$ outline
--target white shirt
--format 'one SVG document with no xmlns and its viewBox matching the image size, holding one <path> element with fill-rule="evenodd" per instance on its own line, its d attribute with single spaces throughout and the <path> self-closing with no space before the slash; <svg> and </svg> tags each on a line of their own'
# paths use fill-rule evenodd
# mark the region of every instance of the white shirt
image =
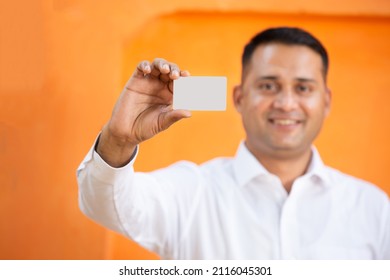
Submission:
<svg viewBox="0 0 390 280">
<path fill-rule="evenodd" d="M 88 216 L 97 222 L 132 239 L 165 259 L 390 259 L 390 206 L 388 196 L 376 186 L 325 166 L 314 147 L 310 165 L 306 174 L 296 179 L 288 195 L 277 176 L 269 173 L 241 143 L 234 158 L 217 158 L 201 165 L 183 161 L 163 169 L 148 173 L 133 172 L 134 159 L 124 167 L 115 169 L 106 164 L 92 147 L 78 169 L 79 197 L 80 208 Z"/>
</svg>

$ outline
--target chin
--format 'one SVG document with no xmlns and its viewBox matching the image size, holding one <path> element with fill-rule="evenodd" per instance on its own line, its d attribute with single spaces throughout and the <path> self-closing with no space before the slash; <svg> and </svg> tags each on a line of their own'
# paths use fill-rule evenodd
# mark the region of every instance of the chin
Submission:
<svg viewBox="0 0 390 280">
<path fill-rule="evenodd" d="M 300 144 L 292 143 L 282 143 L 284 144 L 273 145 L 271 149 L 276 153 L 280 155 L 292 156 L 293 155 L 300 155 L 304 153 L 309 149 L 310 150 L 311 149 L 311 145 Z"/>
</svg>

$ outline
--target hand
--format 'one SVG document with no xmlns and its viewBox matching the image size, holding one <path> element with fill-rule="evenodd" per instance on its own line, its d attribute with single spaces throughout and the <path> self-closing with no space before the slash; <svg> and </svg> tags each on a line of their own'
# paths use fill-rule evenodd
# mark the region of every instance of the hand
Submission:
<svg viewBox="0 0 390 280">
<path fill-rule="evenodd" d="M 173 90 L 173 80 L 177 79 L 181 76 L 189 76 L 188 71 L 180 71 L 178 66 L 163 59 L 155 59 L 152 63 L 145 61 L 139 63 L 136 70 L 128 81 L 115 106 L 110 120 L 103 130 L 97 147 L 97 151 L 107 163 L 115 167 L 122 166 L 128 162 L 134 150 L 136 145 L 152 137 L 158 133 L 166 129 L 174 123 L 183 118 L 191 117 L 191 113 L 186 110 L 172 110 Z"/>
</svg>

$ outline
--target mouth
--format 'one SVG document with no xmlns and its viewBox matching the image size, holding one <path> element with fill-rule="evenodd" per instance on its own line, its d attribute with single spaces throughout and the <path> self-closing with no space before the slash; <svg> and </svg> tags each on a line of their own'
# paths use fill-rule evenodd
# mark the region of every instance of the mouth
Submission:
<svg viewBox="0 0 390 280">
<path fill-rule="evenodd" d="M 275 125 L 282 126 L 295 126 L 301 124 L 302 122 L 301 120 L 291 119 L 276 119 L 270 118 L 269 121 L 270 122 Z"/>
</svg>

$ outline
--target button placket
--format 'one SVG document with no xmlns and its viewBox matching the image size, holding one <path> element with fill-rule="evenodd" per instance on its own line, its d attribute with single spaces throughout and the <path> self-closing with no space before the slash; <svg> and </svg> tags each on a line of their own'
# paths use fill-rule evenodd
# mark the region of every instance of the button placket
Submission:
<svg viewBox="0 0 390 280">
<path fill-rule="evenodd" d="M 298 251 L 299 243 L 299 228 L 298 228 L 296 208 L 297 208 L 297 199 L 301 190 L 300 190 L 303 186 L 298 178 L 293 184 L 292 190 L 285 201 L 283 205 L 281 210 L 280 223 L 280 233 L 281 259 L 299 259 L 299 249 Z"/>
</svg>

